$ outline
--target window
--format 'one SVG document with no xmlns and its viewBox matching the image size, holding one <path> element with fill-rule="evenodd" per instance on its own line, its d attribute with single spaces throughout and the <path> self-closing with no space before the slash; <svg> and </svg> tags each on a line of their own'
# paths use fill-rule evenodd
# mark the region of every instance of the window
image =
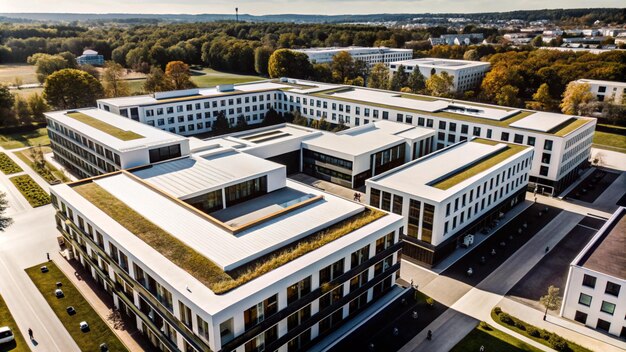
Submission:
<svg viewBox="0 0 626 352">
<path fill-rule="evenodd" d="M 226 203 L 226 207 L 234 205 L 267 193 L 267 176 L 264 176 L 250 180 L 231 186 L 226 187 L 225 192 Z"/>
<path fill-rule="evenodd" d="M 615 296 L 619 296 L 619 294 L 621 286 L 618 284 L 613 283 L 609 281 L 608 281 L 606 286 L 605 293 L 608 294 Z"/>
<path fill-rule="evenodd" d="M 582 281 L 583 286 L 586 286 L 591 288 L 595 288 L 596 281 L 596 277 L 589 275 L 585 274 L 583 278 L 583 283 Z"/>
<path fill-rule="evenodd" d="M 354 268 L 363 263 L 369 259 L 369 250 L 370 246 L 369 244 L 351 254 L 351 269 Z"/>
<path fill-rule="evenodd" d="M 319 271 L 319 280 L 320 286 L 325 283 L 329 282 L 335 279 L 344 273 L 344 261 L 345 260 L 341 259 L 336 262 L 324 268 Z"/>
<path fill-rule="evenodd" d="M 420 212 L 421 202 L 411 199 L 410 198 L 409 207 L 409 214 L 408 221 L 407 236 L 409 236 L 417 239 L 418 235 L 419 226 L 420 220 Z"/>
<path fill-rule="evenodd" d="M 462 124 L 461 127 L 461 133 L 466 134 L 468 133 L 468 125 Z"/>
<path fill-rule="evenodd" d="M 610 322 L 600 319 L 598 319 L 597 324 L 597 328 L 608 332 L 610 329 Z"/>
<path fill-rule="evenodd" d="M 370 205 L 378 208 L 380 205 L 380 190 L 373 188 L 371 188 L 370 191 Z"/>
<path fill-rule="evenodd" d="M 515 134 L 514 137 L 514 142 L 520 144 L 524 143 L 523 142 L 523 135 L 517 134 Z"/>
<path fill-rule="evenodd" d="M 174 158 L 181 156 L 180 145 L 176 144 L 176 145 L 167 146 L 153 149 L 149 150 L 150 163 L 166 160 Z"/>
<path fill-rule="evenodd" d="M 381 209 L 386 211 L 390 211 L 391 201 L 391 194 L 387 192 L 383 191 L 382 194 L 382 200 Z"/>
<path fill-rule="evenodd" d="M 476 136 L 480 136 L 481 128 L 479 127 L 474 127 L 473 130 L 473 135 Z"/>
<path fill-rule="evenodd" d="M 542 156 L 542 163 L 549 164 L 551 159 L 551 154 L 549 153 L 543 153 Z"/>
<path fill-rule="evenodd" d="M 551 140 L 545 140 L 544 145 L 544 150 L 549 151 L 551 151 L 553 146 L 553 141 Z"/>
<path fill-rule="evenodd" d="M 287 288 L 287 304 L 291 304 L 311 292 L 311 280 L 313 279 L 309 276 L 292 285 Z"/>
<path fill-rule="evenodd" d="M 233 340 L 234 336 L 234 325 L 233 318 L 231 318 L 221 323 L 220 324 L 220 336 L 222 345 L 223 345 Z"/>
<path fill-rule="evenodd" d="M 601 311 L 608 314 L 613 315 L 615 310 L 615 306 L 617 306 L 613 303 L 607 302 L 608 301 L 603 301 L 601 307 Z"/>
<path fill-rule="evenodd" d="M 190 308 L 186 306 L 183 302 L 179 301 L 180 319 L 187 327 L 191 328 L 192 326 L 192 313 Z"/>
<path fill-rule="evenodd" d="M 579 298 L 579 302 L 578 303 L 586 306 L 590 306 L 591 305 L 592 297 L 589 295 L 582 293 L 581 293 Z"/>
<path fill-rule="evenodd" d="M 198 330 L 199 336 L 203 337 L 206 341 L 209 341 L 209 330 L 208 323 L 203 319 L 199 316 L 197 316 L 197 320 Z"/>
<path fill-rule="evenodd" d="M 492 137 L 492 131 L 491 129 L 487 129 L 486 138 L 491 139 Z"/>
<path fill-rule="evenodd" d="M 338 284 L 340 285 L 332 289 L 332 291 L 324 295 L 319 298 L 319 310 L 321 311 L 326 308 L 330 306 L 342 298 L 344 294 L 344 287 L 342 284 Z"/>
<path fill-rule="evenodd" d="M 449 131 L 454 132 L 456 132 L 456 123 L 450 122 L 449 125 Z"/>
<path fill-rule="evenodd" d="M 585 313 L 578 311 L 576 311 L 574 320 L 583 324 L 586 324 L 587 319 L 588 315 Z"/>
<path fill-rule="evenodd" d="M 540 169 L 540 175 L 545 176 L 547 176 L 549 172 L 549 167 L 545 166 L 541 166 Z"/>
<path fill-rule="evenodd" d="M 376 246 L 375 250 L 376 254 L 377 254 L 383 251 L 393 245 L 394 239 L 394 233 L 392 232 L 376 240 Z"/>
<path fill-rule="evenodd" d="M 403 198 L 403 197 L 398 195 L 394 195 L 393 198 L 393 203 L 392 212 L 396 214 L 400 215 L 402 214 Z"/>
<path fill-rule="evenodd" d="M 509 139 L 509 133 L 507 132 L 502 132 L 501 135 L 501 140 L 504 141 L 508 141 Z"/>
<path fill-rule="evenodd" d="M 278 303 L 277 302 L 277 294 L 275 294 L 244 311 L 244 322 L 246 330 L 259 323 L 266 319 L 265 318 L 270 316 L 277 312 Z"/>
<path fill-rule="evenodd" d="M 287 320 L 287 323 L 288 331 L 290 331 L 298 326 L 310 318 L 311 314 L 311 305 L 309 304 L 304 307 L 295 313 L 289 316 Z"/>
<path fill-rule="evenodd" d="M 424 210 L 422 228 L 422 233 L 421 240 L 430 244 L 432 240 L 432 233 L 434 217 L 435 207 L 432 205 L 424 203 Z"/>
<path fill-rule="evenodd" d="M 446 128 L 446 122 L 444 121 L 439 121 L 439 129 L 441 130 L 445 130 Z"/>
<path fill-rule="evenodd" d="M 529 135 L 527 143 L 530 146 L 534 146 L 535 144 L 535 137 L 530 137 Z"/>
</svg>

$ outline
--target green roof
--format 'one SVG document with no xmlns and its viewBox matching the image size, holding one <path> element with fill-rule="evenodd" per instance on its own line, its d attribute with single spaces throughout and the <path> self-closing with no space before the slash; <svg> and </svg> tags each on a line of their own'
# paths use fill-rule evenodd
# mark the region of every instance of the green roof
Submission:
<svg viewBox="0 0 626 352">
<path fill-rule="evenodd" d="M 516 154 L 528 148 L 527 146 L 507 143 L 506 147 L 501 149 L 478 160 L 464 168 L 462 168 L 454 173 L 437 180 L 432 186 L 439 189 L 446 190 L 456 185 L 469 178 L 489 169 Z M 475 139 L 467 143 L 479 143 L 491 145 L 496 145 L 502 143 L 501 142 L 483 139 Z"/>
<path fill-rule="evenodd" d="M 386 213 L 373 209 L 368 208 L 364 211 L 299 241 L 289 248 L 279 250 L 272 255 L 266 256 L 258 260 L 252 265 L 244 266 L 244 269 L 237 268 L 232 272 L 228 273 L 222 270 L 219 266 L 184 243 L 169 233 L 148 220 L 100 186 L 93 182 L 79 182 L 71 187 L 79 194 L 97 207 L 141 240 L 153 248 L 170 261 L 187 272 L 217 294 L 225 293 L 301 256 L 312 251 L 386 215 Z"/>
<path fill-rule="evenodd" d="M 66 115 L 81 122 L 99 130 L 116 138 L 121 140 L 126 141 L 134 140 L 143 138 L 145 137 L 132 131 L 128 131 L 124 130 L 83 113 L 79 112 L 70 112 L 66 114 Z"/>
</svg>

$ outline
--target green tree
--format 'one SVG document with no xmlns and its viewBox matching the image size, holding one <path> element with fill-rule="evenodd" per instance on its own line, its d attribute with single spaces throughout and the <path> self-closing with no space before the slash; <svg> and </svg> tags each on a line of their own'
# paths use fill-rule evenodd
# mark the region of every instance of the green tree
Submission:
<svg viewBox="0 0 626 352">
<path fill-rule="evenodd" d="M 389 85 L 389 70 L 387 66 L 383 63 L 376 63 L 372 68 L 370 74 L 368 78 L 368 87 L 372 88 L 381 89 L 388 89 Z"/>
<path fill-rule="evenodd" d="M 354 60 L 350 54 L 346 51 L 342 51 L 333 56 L 331 64 L 332 73 L 333 81 L 337 83 L 346 83 L 346 81 L 352 79 L 356 77 L 355 72 L 355 64 Z"/>
<path fill-rule="evenodd" d="M 178 90 L 192 88 L 197 87 L 195 83 L 191 81 L 190 76 L 189 65 L 188 65 L 181 61 L 170 61 L 166 66 L 165 74 L 167 78 L 171 81 L 174 90 Z"/>
<path fill-rule="evenodd" d="M 308 78 L 312 71 L 312 66 L 306 54 L 286 49 L 281 49 L 274 51 L 270 57 L 268 65 L 268 72 L 271 78 L 289 77 L 294 78 Z"/>
<path fill-rule="evenodd" d="M 143 86 L 143 89 L 147 92 L 151 93 L 158 92 L 173 90 L 173 86 L 172 82 L 168 79 L 162 69 L 158 67 L 153 67 L 150 72 L 147 76 Z"/>
<path fill-rule="evenodd" d="M 107 61 L 104 66 L 104 69 L 102 75 L 102 83 L 104 88 L 104 92 L 105 96 L 111 98 L 115 97 L 128 96 L 130 93 L 130 88 L 127 82 L 123 78 L 125 73 L 125 69 L 119 64 L 112 61 Z"/>
<path fill-rule="evenodd" d="M 323 63 L 319 64 L 314 64 L 313 67 L 313 76 L 314 80 L 321 82 L 325 82 L 329 83 L 332 82 L 332 71 L 329 64 L 327 63 Z"/>
<path fill-rule="evenodd" d="M 543 39 L 541 35 L 538 35 L 531 40 L 530 44 L 535 47 L 539 47 L 543 46 Z"/>
<path fill-rule="evenodd" d="M 31 122 L 31 113 L 27 102 L 24 98 L 19 95 L 15 96 L 15 103 L 14 107 L 15 113 L 18 119 L 19 124 L 27 124 Z"/>
<path fill-rule="evenodd" d="M 408 76 L 403 65 L 399 65 L 397 71 L 393 73 L 389 86 L 389 89 L 395 91 L 399 91 L 408 84 Z"/>
<path fill-rule="evenodd" d="M 242 131 L 248 128 L 248 124 L 244 115 L 239 115 L 236 120 L 236 124 L 233 128 L 237 131 Z"/>
<path fill-rule="evenodd" d="M 450 95 L 450 92 L 453 87 L 453 76 L 444 71 L 439 74 L 433 74 L 426 80 L 425 85 L 427 90 L 431 95 L 441 97 L 446 97 Z"/>
<path fill-rule="evenodd" d="M 99 80 L 100 78 L 100 73 L 98 69 L 92 65 L 80 65 L 78 68 L 78 69 L 87 73 L 91 75 L 95 78 Z"/>
<path fill-rule="evenodd" d="M 565 90 L 561 104 L 560 103 L 561 110 L 564 114 L 575 115 L 585 115 L 591 112 L 593 108 L 593 104 L 596 100 L 596 97 L 591 93 L 589 84 L 585 83 L 570 82 Z"/>
<path fill-rule="evenodd" d="M 426 85 L 425 77 L 422 74 L 417 66 L 416 66 L 409 76 L 408 79 L 407 85 L 411 92 L 414 93 L 420 93 L 425 89 Z"/>
<path fill-rule="evenodd" d="M 8 200 L 6 199 L 6 195 L 4 192 L 0 192 L 0 231 L 4 232 L 5 229 L 10 226 L 13 222 L 11 218 L 6 216 L 5 213 L 7 209 L 9 206 Z"/>
<path fill-rule="evenodd" d="M 463 59 L 466 60 L 472 61 L 476 61 L 480 60 L 480 56 L 477 50 L 475 49 L 468 49 L 463 55 Z"/>
<path fill-rule="evenodd" d="M 550 285 L 548 289 L 547 295 L 542 296 L 539 301 L 546 308 L 545 310 L 543 319 L 545 320 L 547 315 L 548 310 L 554 310 L 558 309 L 561 305 L 560 288 Z"/>
<path fill-rule="evenodd" d="M 518 88 L 510 85 L 505 85 L 507 86 L 502 87 L 500 91 L 496 96 L 496 102 L 498 105 L 515 107 L 520 104 L 520 99 L 518 98 L 519 90 Z"/>
<path fill-rule="evenodd" d="M 301 114 L 299 110 L 298 112 L 297 109 L 293 114 L 293 118 L 292 123 L 298 125 L 303 126 L 307 126 L 308 124 L 308 119 Z"/>
<path fill-rule="evenodd" d="M 97 100 L 103 96 L 103 88 L 99 81 L 92 76 L 83 71 L 75 69 L 63 69 L 52 74 L 47 78 L 44 84 L 43 96 L 50 106 L 59 109 L 73 109 L 91 106 L 95 106 Z"/>
<path fill-rule="evenodd" d="M 217 115 L 215 121 L 214 120 L 212 131 L 219 135 L 219 134 L 223 134 L 227 133 L 230 129 L 230 125 L 223 111 L 219 111 Z"/>
<path fill-rule="evenodd" d="M 7 126 L 15 123 L 15 116 L 13 108 L 14 107 L 15 99 L 14 95 L 10 92 L 9 87 L 5 85 L 0 83 L 0 125 Z"/>
<path fill-rule="evenodd" d="M 506 64 L 497 64 L 492 70 L 487 73 L 481 84 L 481 96 L 484 100 L 491 101 L 495 101 L 497 93 L 498 95 L 504 86 L 509 85 L 516 87 L 520 87 L 524 80 L 518 70 Z"/>
<path fill-rule="evenodd" d="M 159 67 L 163 69 L 168 61 L 168 53 L 166 49 L 162 46 L 157 44 L 151 47 L 148 54 L 149 61 L 154 65 Z"/>
<path fill-rule="evenodd" d="M 272 48 L 265 46 L 260 46 L 255 49 L 254 54 L 254 64 L 255 70 L 259 75 L 266 76 L 268 75 L 268 69 L 269 59 L 273 51 Z"/>
<path fill-rule="evenodd" d="M 282 115 L 277 112 L 272 108 L 270 108 L 265 115 L 263 122 L 260 124 L 263 126 L 269 126 L 278 124 L 286 122 L 286 121 Z"/>
<path fill-rule="evenodd" d="M 532 97 L 535 102 L 539 103 L 540 110 L 549 111 L 555 108 L 555 100 L 551 97 L 550 92 L 550 86 L 546 83 L 542 83 L 535 93 L 534 93 Z"/>
<path fill-rule="evenodd" d="M 37 122 L 41 122 L 45 121 L 44 113 L 50 110 L 44 98 L 40 94 L 36 93 L 29 96 L 28 101 L 28 105 L 33 118 Z"/>
<path fill-rule="evenodd" d="M 59 55 L 53 55 L 42 53 L 38 53 L 33 55 L 28 58 L 28 63 L 36 66 L 36 70 L 37 78 L 40 83 L 44 82 L 48 76 L 57 71 L 70 67 L 70 63 L 63 57 Z"/>
</svg>

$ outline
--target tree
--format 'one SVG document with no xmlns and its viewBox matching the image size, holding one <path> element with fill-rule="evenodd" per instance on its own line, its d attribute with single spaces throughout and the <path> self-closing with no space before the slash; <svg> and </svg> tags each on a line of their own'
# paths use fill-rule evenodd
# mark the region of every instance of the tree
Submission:
<svg viewBox="0 0 626 352">
<path fill-rule="evenodd" d="M 195 83 L 190 80 L 189 65 L 188 65 L 181 61 L 170 61 L 166 66 L 165 74 L 172 83 L 173 89 L 176 90 L 187 89 L 197 87 Z"/>
<path fill-rule="evenodd" d="M 372 68 L 370 74 L 368 78 L 368 87 L 372 88 L 381 89 L 388 89 L 389 85 L 389 70 L 387 66 L 383 63 L 376 63 Z"/>
<path fill-rule="evenodd" d="M 9 206 L 8 201 L 6 198 L 6 194 L 4 192 L 0 192 L 0 231 L 4 232 L 5 229 L 10 226 L 13 222 L 13 220 L 9 217 L 5 216 L 6 211 Z"/>
<path fill-rule="evenodd" d="M 27 102 L 24 98 L 19 95 L 18 94 L 15 98 L 15 102 L 14 109 L 20 124 L 26 124 L 30 123 L 30 119 L 31 113 Z"/>
<path fill-rule="evenodd" d="M 416 66 L 411 74 L 409 75 L 407 85 L 411 92 L 414 93 L 419 93 L 423 91 L 425 89 L 426 85 L 425 78 L 422 74 L 417 66 Z"/>
<path fill-rule="evenodd" d="M 355 70 L 355 64 L 354 60 L 350 54 L 346 51 L 342 51 L 333 56 L 331 64 L 332 73 L 333 81 L 337 83 L 346 83 L 346 81 L 352 79 L 356 77 Z"/>
<path fill-rule="evenodd" d="M 266 76 L 268 75 L 268 69 L 269 59 L 273 51 L 272 48 L 265 46 L 260 46 L 255 49 L 254 54 L 254 64 L 255 70 L 259 75 Z"/>
<path fill-rule="evenodd" d="M 395 91 L 400 91 L 403 87 L 407 86 L 408 80 L 408 76 L 403 65 L 399 65 L 399 66 L 396 72 L 394 72 L 389 85 L 389 89 Z"/>
<path fill-rule="evenodd" d="M 602 110 L 601 109 L 602 117 L 611 122 L 611 124 L 615 125 L 622 124 L 622 122 L 626 121 L 626 105 L 618 105 L 611 102 L 606 101 L 601 104 Z"/>
<path fill-rule="evenodd" d="M 130 93 L 130 89 L 128 84 L 123 78 L 125 73 L 125 69 L 119 64 L 112 61 L 107 61 L 104 66 L 104 69 L 102 75 L 102 82 L 105 96 L 110 98 L 124 96 L 128 96 Z"/>
<path fill-rule="evenodd" d="M 308 78 L 312 71 L 312 67 L 307 55 L 303 53 L 285 49 L 276 50 L 270 57 L 268 64 L 268 72 L 271 78 L 289 77 L 294 78 Z"/>
<path fill-rule="evenodd" d="M 301 114 L 299 110 L 298 112 L 297 109 L 293 114 L 293 118 L 292 123 L 298 125 L 303 126 L 307 126 L 308 124 L 308 119 Z"/>
<path fill-rule="evenodd" d="M 37 122 L 41 122 L 45 121 L 44 113 L 50 110 L 44 98 L 40 94 L 36 93 L 29 96 L 28 101 L 28 105 L 33 119 Z"/>
<path fill-rule="evenodd" d="M 502 87 L 509 85 L 516 87 L 520 86 L 524 80 L 516 68 L 511 67 L 507 64 L 498 64 L 490 71 L 486 75 L 481 84 L 481 96 L 484 100 L 491 101 L 495 101 L 496 95 L 501 92 Z"/>
<path fill-rule="evenodd" d="M 41 83 L 43 83 L 49 75 L 59 70 L 71 67 L 69 62 L 63 57 L 59 55 L 53 55 L 42 53 L 38 53 L 29 57 L 27 61 L 28 63 L 36 66 L 37 79 Z"/>
<path fill-rule="evenodd" d="M 559 288 L 552 285 L 550 285 L 548 289 L 548 293 L 540 298 L 540 303 L 546 308 L 544 314 L 543 320 L 545 320 L 548 312 L 548 310 L 555 310 L 559 308 L 561 304 L 561 298 L 559 294 L 560 290 Z"/>
<path fill-rule="evenodd" d="M 520 101 L 518 97 L 519 89 L 516 87 L 509 85 L 505 85 L 507 86 L 502 87 L 500 91 L 496 96 L 496 102 L 498 105 L 515 107 L 519 105 Z"/>
<path fill-rule="evenodd" d="M 477 50 L 475 49 L 468 49 L 463 55 L 463 59 L 466 60 L 472 61 L 476 61 L 480 60 L 480 55 L 479 55 Z"/>
<path fill-rule="evenodd" d="M 550 86 L 546 83 L 542 83 L 541 85 L 533 95 L 532 97 L 535 102 L 539 103 L 540 110 L 548 111 L 552 110 L 555 106 L 555 100 L 551 97 L 550 92 Z"/>
<path fill-rule="evenodd" d="M 153 67 L 150 72 L 147 76 L 143 86 L 143 89 L 147 92 L 151 93 L 158 92 L 173 90 L 173 86 L 172 82 L 168 79 L 162 69 L 158 67 Z"/>
<path fill-rule="evenodd" d="M 236 124 L 233 128 L 237 131 L 242 131 L 248 128 L 248 124 L 244 115 L 239 115 L 236 120 Z"/>
<path fill-rule="evenodd" d="M 260 124 L 263 126 L 269 126 L 279 124 L 286 122 L 283 116 L 281 115 L 272 108 L 270 108 L 265 115 L 263 122 Z"/>
<path fill-rule="evenodd" d="M 99 80 L 100 78 L 100 73 L 97 68 L 92 65 L 81 65 L 77 68 L 91 75 L 95 78 Z"/>
<path fill-rule="evenodd" d="M 596 99 L 596 97 L 591 93 L 589 84 L 585 83 L 570 82 L 563 94 L 563 99 L 560 105 L 561 110 L 564 114 L 575 115 L 585 115 L 591 112 L 592 106 Z"/>
<path fill-rule="evenodd" d="M 75 69 L 63 69 L 52 74 L 45 80 L 43 95 L 50 106 L 59 109 L 73 109 L 91 106 L 95 106 L 97 100 L 103 96 L 103 89 L 101 83 L 86 72 Z"/>
<path fill-rule="evenodd" d="M 541 35 L 538 35 L 531 40 L 530 44 L 535 47 L 539 47 L 543 46 L 543 39 Z"/>
<path fill-rule="evenodd" d="M 453 76 L 444 71 L 439 74 L 433 74 L 426 80 L 425 85 L 428 92 L 433 96 L 446 97 L 450 95 L 450 92 L 453 87 Z"/>
<path fill-rule="evenodd" d="M 223 111 L 219 111 L 213 124 L 213 126 L 212 131 L 216 133 L 217 134 L 223 134 L 228 132 L 230 128 L 230 125 Z"/>
<path fill-rule="evenodd" d="M 13 109 L 15 101 L 15 97 L 14 96 L 6 85 L 0 84 L 0 124 L 4 126 L 10 125 L 14 123 L 14 113 Z"/>
<path fill-rule="evenodd" d="M 329 64 L 327 63 L 323 63 L 319 64 L 314 64 L 313 67 L 313 76 L 314 80 L 321 82 L 325 82 L 329 83 L 332 82 L 332 71 Z"/>
</svg>

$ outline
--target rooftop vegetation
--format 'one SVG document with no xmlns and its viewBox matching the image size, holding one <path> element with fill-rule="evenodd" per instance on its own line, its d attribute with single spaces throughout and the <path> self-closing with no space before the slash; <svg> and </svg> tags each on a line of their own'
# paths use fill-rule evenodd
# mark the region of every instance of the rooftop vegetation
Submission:
<svg viewBox="0 0 626 352">
<path fill-rule="evenodd" d="M 4 153 L 0 152 L 0 171 L 1 171 L 5 174 L 12 174 L 17 173 L 23 171 L 21 167 L 14 162 L 9 156 Z"/>
<path fill-rule="evenodd" d="M 242 269 L 236 269 L 229 273 L 225 272 L 219 266 L 172 235 L 151 222 L 112 195 L 94 182 L 76 184 L 73 189 L 129 231 L 176 265 L 187 272 L 205 285 L 216 294 L 223 294 L 289 262 L 384 216 L 384 212 L 367 208 L 364 212 L 336 224 L 301 241 L 296 245 L 286 249 L 277 251 L 274 255 L 268 256 Z"/>
<path fill-rule="evenodd" d="M 505 147 L 490 155 L 473 163 L 467 167 L 461 169 L 457 172 L 442 179 L 431 185 L 432 186 L 439 189 L 446 190 L 473 176 L 474 176 L 495 166 L 510 157 L 522 151 L 527 148 L 526 146 L 513 144 L 507 144 Z M 481 139 L 476 139 L 469 143 L 479 143 L 493 145 L 500 143 L 500 142 Z"/>
<path fill-rule="evenodd" d="M 95 118 L 80 112 L 73 112 L 65 114 L 68 116 L 112 136 L 123 141 L 127 141 L 144 138 L 145 137 L 132 131 L 123 130 L 117 127 Z"/>
</svg>

